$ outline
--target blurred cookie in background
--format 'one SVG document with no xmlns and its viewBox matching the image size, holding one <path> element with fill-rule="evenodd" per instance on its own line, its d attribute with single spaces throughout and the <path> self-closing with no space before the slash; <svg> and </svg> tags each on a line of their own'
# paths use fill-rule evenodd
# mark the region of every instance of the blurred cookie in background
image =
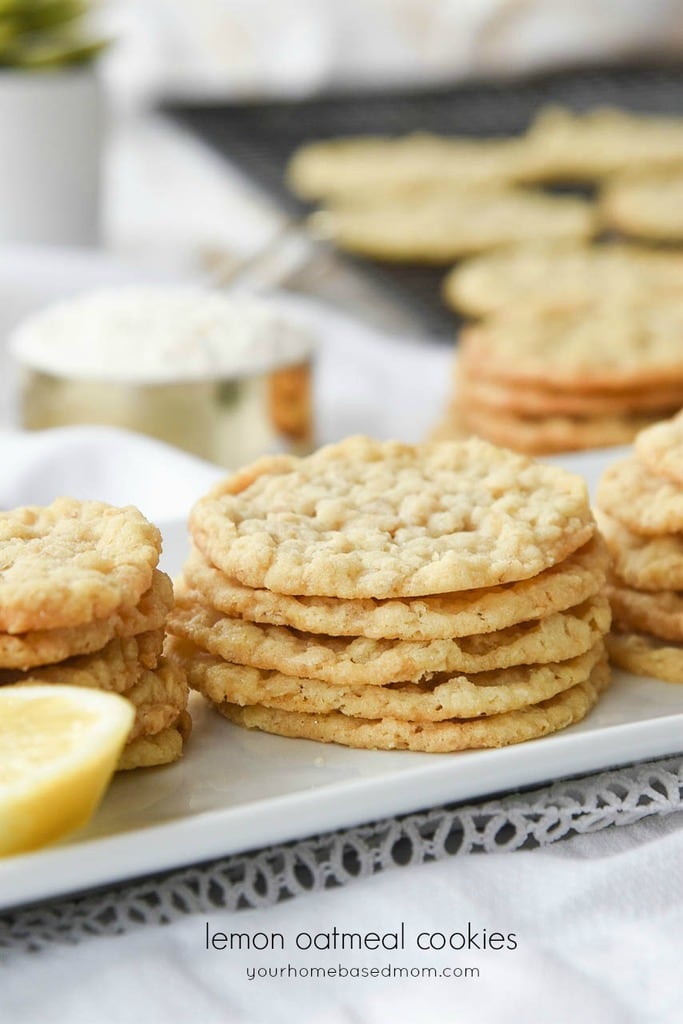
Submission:
<svg viewBox="0 0 683 1024">
<path fill-rule="evenodd" d="M 616 173 L 636 167 L 657 168 L 683 162 L 683 118 L 678 117 L 636 113 L 610 106 L 596 107 L 587 111 L 577 112 L 564 107 L 552 105 L 540 109 L 524 137 L 536 160 L 536 180 L 548 182 L 595 182 Z"/>
<path fill-rule="evenodd" d="M 339 248 L 375 259 L 388 261 L 445 264 L 467 255 L 521 242 L 540 240 L 588 240 L 595 233 L 597 224 L 592 204 L 580 197 L 556 196 L 525 189 L 441 188 L 405 196 L 356 200 L 335 204 L 313 215 L 310 220 L 312 230 L 320 237 L 332 242 Z"/>
<path fill-rule="evenodd" d="M 653 172 L 631 172 L 608 181 L 602 193 L 600 205 L 600 214 L 605 227 L 635 238 L 653 243 L 670 244 L 683 244 L 683 159 L 677 166 Z"/>
<path fill-rule="evenodd" d="M 445 278 L 443 290 L 445 300 L 455 310 L 469 317 L 486 317 L 520 301 L 557 303 L 569 306 L 607 298 L 631 301 L 637 296 L 674 295 L 681 292 L 683 285 L 683 252 L 661 252 L 654 249 L 615 242 L 595 245 L 578 242 L 551 243 L 538 241 L 489 252 L 471 258 L 457 265 Z"/>
<path fill-rule="evenodd" d="M 305 200 L 340 201 L 372 195 L 383 197 L 451 186 L 458 187 L 497 185 L 503 186 L 526 179 L 525 147 L 518 138 L 484 139 L 440 136 L 424 132 L 400 136 L 362 136 L 325 140 L 308 144 L 296 151 L 288 166 L 287 183 L 296 195 Z"/>
</svg>

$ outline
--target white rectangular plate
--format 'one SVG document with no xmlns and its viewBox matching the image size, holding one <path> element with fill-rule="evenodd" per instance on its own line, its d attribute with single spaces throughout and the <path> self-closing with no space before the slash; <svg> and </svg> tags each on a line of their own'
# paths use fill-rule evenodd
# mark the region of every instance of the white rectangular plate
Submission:
<svg viewBox="0 0 683 1024">
<path fill-rule="evenodd" d="M 503 749 L 446 755 L 364 751 L 276 737 L 236 728 L 193 698 L 195 728 L 182 762 L 168 767 L 117 776 L 93 822 L 68 841 L 44 851 L 6 859 L 0 863 L 0 908 L 15 906 L 316 833 L 453 801 L 460 801 L 616 765 L 678 752 L 683 748 L 683 687 L 616 672 L 613 686 L 587 720 L 556 735 Z M 164 568 L 173 573 L 181 566 L 187 547 L 184 522 L 162 524 L 165 540 Z M 615 452 L 553 460 L 582 473 L 591 483 Z"/>
</svg>

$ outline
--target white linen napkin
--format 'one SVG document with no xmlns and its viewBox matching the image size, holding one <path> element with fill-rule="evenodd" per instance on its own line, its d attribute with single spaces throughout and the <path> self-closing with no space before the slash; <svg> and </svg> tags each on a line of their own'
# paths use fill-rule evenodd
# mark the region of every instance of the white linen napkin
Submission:
<svg viewBox="0 0 683 1024">
<path fill-rule="evenodd" d="M 285 4 L 264 0 L 134 0 L 108 0 L 113 30 L 123 41 L 111 54 L 109 72 L 119 99 L 148 94 L 199 100 L 230 98 L 296 98 L 326 91 L 386 87 L 408 88 L 490 74 L 517 74 L 599 61 L 624 60 L 650 55 L 681 54 L 683 27 L 679 0 L 542 0 L 383 0 L 288 0 Z"/>
<path fill-rule="evenodd" d="M 0 480 L 0 506 L 5 509 L 27 504 L 47 504 L 59 496 L 99 500 L 116 505 L 134 504 L 151 520 L 157 522 L 186 517 L 191 504 L 226 472 L 155 440 L 118 429 L 106 427 L 69 427 L 49 431 L 27 432 L 0 431 L 0 461 L 2 465 Z"/>
</svg>

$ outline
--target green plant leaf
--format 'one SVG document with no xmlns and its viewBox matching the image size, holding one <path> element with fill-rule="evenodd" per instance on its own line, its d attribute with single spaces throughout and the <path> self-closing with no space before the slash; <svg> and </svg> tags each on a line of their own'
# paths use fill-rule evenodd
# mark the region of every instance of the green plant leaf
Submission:
<svg viewBox="0 0 683 1024">
<path fill-rule="evenodd" d="M 82 18 L 88 12 L 89 6 L 86 0 L 49 0 L 33 8 L 27 8 L 24 17 L 24 22 L 28 31 L 38 31 L 63 25 L 76 19 Z"/>
<path fill-rule="evenodd" d="M 13 53 L 15 66 L 27 69 L 50 69 L 87 63 L 91 61 L 110 44 L 110 40 L 104 39 L 93 41 L 82 41 L 74 40 L 70 42 L 46 40 L 41 43 L 23 46 Z"/>
<path fill-rule="evenodd" d="M 110 40 L 89 38 L 81 25 L 90 8 L 90 0 L 0 0 L 0 66 L 30 69 L 51 69 L 90 62 L 109 44 Z"/>
<path fill-rule="evenodd" d="M 9 20 L 0 20 L 0 61 L 3 60 L 5 48 L 14 44 L 21 33 L 20 29 L 13 21 Z"/>
</svg>

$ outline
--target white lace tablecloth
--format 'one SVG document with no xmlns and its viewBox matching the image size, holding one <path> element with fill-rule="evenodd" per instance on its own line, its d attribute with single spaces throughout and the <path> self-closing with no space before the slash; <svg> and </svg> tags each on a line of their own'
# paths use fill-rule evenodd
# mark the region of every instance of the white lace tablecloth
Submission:
<svg viewBox="0 0 683 1024">
<path fill-rule="evenodd" d="M 683 756 L 655 761 L 561 781 L 548 786 L 473 803 L 445 806 L 317 836 L 155 876 L 94 893 L 16 910 L 0 917 L 0 950 L 35 952 L 59 943 L 73 944 L 98 936 L 122 935 L 148 925 L 169 924 L 191 914 L 266 908 L 286 899 L 349 884 L 395 867 L 406 867 L 474 853 L 499 854 L 544 847 L 576 835 L 588 835 L 613 826 L 626 826 L 683 810 Z"/>
<path fill-rule="evenodd" d="M 609 772 L 474 806 L 442 808 L 177 872 L 81 899 L 20 911 L 0 919 L 0 1020 L 78 1024 L 140 1020 L 178 1024 L 199 1019 L 209 1024 L 314 1024 L 393 1024 L 522 1021 L 677 1024 L 680 1019 L 679 941 L 683 922 L 681 871 L 683 849 L 683 758 Z M 409 942 L 421 933 L 469 935 L 480 946 L 484 932 L 514 936 L 515 949 L 469 949 L 465 954 L 418 950 L 349 952 L 292 950 L 298 935 L 398 932 L 402 925 Z M 281 936 L 289 951 L 206 948 L 208 935 Z M 338 977 L 353 968 L 377 972 L 377 977 Z M 389 970 L 405 972 L 398 981 L 381 976 Z M 321 980 L 321 970 L 336 972 Z"/>
</svg>

